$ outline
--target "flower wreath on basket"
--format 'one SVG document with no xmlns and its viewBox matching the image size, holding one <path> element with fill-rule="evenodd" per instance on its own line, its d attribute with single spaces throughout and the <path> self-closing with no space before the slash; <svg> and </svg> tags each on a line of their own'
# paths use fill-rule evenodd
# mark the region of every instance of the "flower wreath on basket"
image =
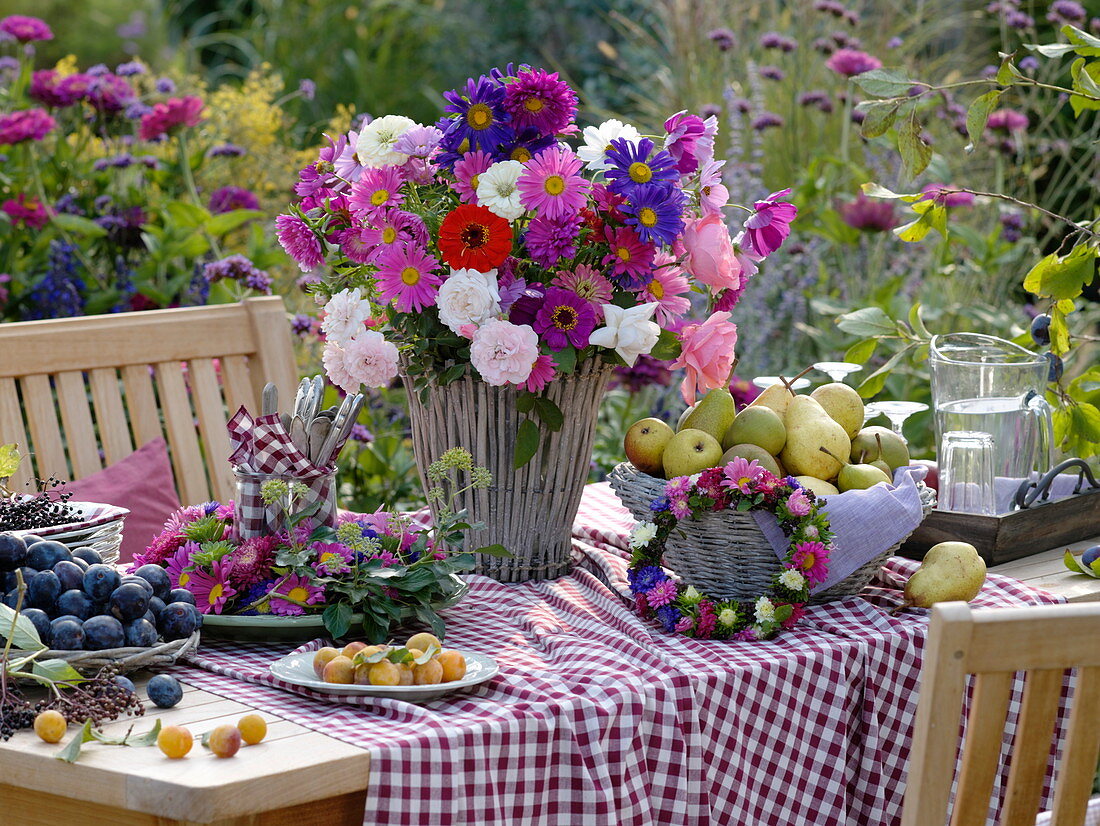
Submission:
<svg viewBox="0 0 1100 826">
<path fill-rule="evenodd" d="M 810 587 L 826 581 L 833 532 L 812 491 L 805 489 L 792 477 L 779 479 L 753 461 L 737 458 L 722 468 L 712 468 L 694 476 L 680 476 L 667 481 L 665 496 L 652 502 L 653 522 L 641 522 L 631 531 L 630 544 L 633 551 L 627 577 L 639 613 L 644 617 L 655 617 L 668 631 L 702 639 L 729 639 L 753 641 L 771 638 L 782 630 L 792 628 L 803 615 Z M 773 578 L 772 591 L 749 603 L 711 598 L 690 585 L 673 579 L 661 567 L 667 539 L 684 518 L 727 509 L 738 511 L 765 510 L 774 514 L 783 532 L 789 537 L 789 546 L 780 570 Z"/>
</svg>

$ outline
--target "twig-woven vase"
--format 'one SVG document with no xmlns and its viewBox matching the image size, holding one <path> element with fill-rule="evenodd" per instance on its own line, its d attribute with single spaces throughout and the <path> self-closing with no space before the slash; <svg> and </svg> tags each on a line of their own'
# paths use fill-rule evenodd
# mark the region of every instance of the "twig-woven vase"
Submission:
<svg viewBox="0 0 1100 826">
<path fill-rule="evenodd" d="M 422 485 L 427 489 L 427 466 L 450 447 L 466 447 L 473 456 L 474 464 L 487 467 L 494 477 L 491 487 L 464 492 L 453 507 L 467 509 L 471 520 L 485 523 L 485 529 L 467 532 L 463 550 L 471 551 L 498 542 L 514 555 L 510 558 L 479 556 L 476 571 L 506 583 L 557 578 L 572 571 L 571 530 L 589 472 L 598 407 L 614 367 L 599 360 L 587 360 L 572 375 L 559 376 L 547 387 L 547 395 L 563 413 L 565 423 L 557 433 L 542 427 L 539 450 L 525 466 L 513 469 L 513 458 L 519 424 L 527 417 L 515 409 L 519 391 L 514 386 L 494 387 L 479 379 L 470 367 L 462 378 L 443 386 L 432 384 L 423 403 L 413 388 L 411 378 L 402 376 L 408 393 L 414 449 Z"/>
</svg>

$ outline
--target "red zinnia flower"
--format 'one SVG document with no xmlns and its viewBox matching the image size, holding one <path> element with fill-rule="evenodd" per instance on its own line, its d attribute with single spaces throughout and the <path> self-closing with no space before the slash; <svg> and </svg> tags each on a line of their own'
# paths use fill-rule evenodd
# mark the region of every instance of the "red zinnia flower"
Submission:
<svg viewBox="0 0 1100 826">
<path fill-rule="evenodd" d="M 487 272 L 499 266 L 512 250 L 512 231 L 508 221 L 479 206 L 464 204 L 457 207 L 445 217 L 440 227 L 438 246 L 444 261 L 453 269 L 472 269 L 482 272 Z"/>
</svg>

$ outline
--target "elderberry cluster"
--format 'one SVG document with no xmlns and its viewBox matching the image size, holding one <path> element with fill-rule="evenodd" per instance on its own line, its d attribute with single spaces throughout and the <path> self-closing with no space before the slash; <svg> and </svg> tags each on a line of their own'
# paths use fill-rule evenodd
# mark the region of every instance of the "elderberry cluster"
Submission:
<svg viewBox="0 0 1100 826">
<path fill-rule="evenodd" d="M 94 676 L 79 683 L 57 683 L 59 695 L 31 704 L 13 683 L 8 682 L 0 699 L 0 740 L 5 741 L 18 731 L 33 727 L 35 717 L 41 712 L 52 709 L 62 714 L 69 723 L 81 724 L 89 719 L 96 728 L 125 715 L 140 716 L 144 715 L 144 706 L 136 693 L 122 682 L 115 680 L 119 673 L 117 666 L 109 665 L 104 667 Z"/>
<path fill-rule="evenodd" d="M 0 531 L 25 530 L 32 530 L 79 521 L 79 512 L 67 503 L 73 494 L 66 491 L 57 493 L 50 490 L 64 483 L 52 476 L 46 480 L 38 480 L 39 493 L 32 496 L 22 497 L 0 498 Z"/>
</svg>

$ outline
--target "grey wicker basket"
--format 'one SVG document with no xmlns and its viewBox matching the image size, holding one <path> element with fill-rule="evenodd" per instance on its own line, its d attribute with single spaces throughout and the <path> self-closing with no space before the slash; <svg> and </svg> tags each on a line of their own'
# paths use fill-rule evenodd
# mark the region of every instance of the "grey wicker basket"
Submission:
<svg viewBox="0 0 1100 826">
<path fill-rule="evenodd" d="M 664 565 L 698 589 L 715 597 L 749 602 L 770 590 L 773 576 L 780 570 L 780 561 L 750 512 L 727 511 L 704 513 L 696 519 L 682 522 L 683 531 L 674 531 L 667 540 L 664 556 Z M 622 502 L 639 521 L 652 519 L 650 504 L 663 495 L 666 481 L 640 472 L 631 463 L 621 463 L 608 474 L 608 480 Z M 886 560 L 900 549 L 900 542 L 862 566 L 842 581 L 813 596 L 811 603 L 826 603 L 859 594 L 875 576 Z M 921 485 L 921 497 L 926 517 L 934 503 L 934 492 Z"/>
<path fill-rule="evenodd" d="M 95 651 L 49 650 L 43 651 L 39 656 L 39 660 L 61 659 L 83 674 L 93 674 L 106 665 L 115 665 L 120 669 L 120 673 L 126 673 L 141 669 L 166 667 L 173 664 L 176 660 L 197 649 L 201 632 L 197 630 L 189 637 L 146 647 L 127 647 Z"/>
</svg>

